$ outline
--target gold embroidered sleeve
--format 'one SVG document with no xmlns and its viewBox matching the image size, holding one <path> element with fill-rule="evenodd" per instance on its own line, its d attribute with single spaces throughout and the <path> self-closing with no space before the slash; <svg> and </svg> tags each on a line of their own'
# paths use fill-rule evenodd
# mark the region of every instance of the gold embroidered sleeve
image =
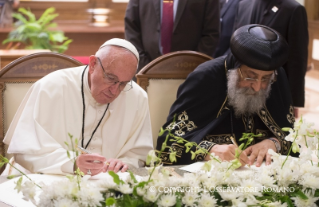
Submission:
<svg viewBox="0 0 319 207">
<path fill-rule="evenodd" d="M 209 152 L 210 151 L 212 147 L 216 145 L 216 143 L 208 141 L 204 141 L 200 142 L 197 148 L 198 151 L 199 147 L 207 150 L 207 152 Z M 195 158 L 195 161 L 204 161 L 205 158 L 208 153 L 201 153 L 199 154 L 197 154 Z"/>
</svg>

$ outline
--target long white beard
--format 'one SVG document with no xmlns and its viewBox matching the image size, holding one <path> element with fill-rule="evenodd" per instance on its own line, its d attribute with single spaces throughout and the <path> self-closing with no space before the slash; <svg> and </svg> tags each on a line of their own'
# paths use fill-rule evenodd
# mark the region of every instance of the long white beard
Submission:
<svg viewBox="0 0 319 207">
<path fill-rule="evenodd" d="M 228 87 L 227 92 L 229 103 L 234 109 L 235 117 L 239 117 L 244 114 L 251 115 L 256 113 L 262 108 L 270 94 L 271 84 L 268 84 L 267 88 L 265 89 L 261 89 L 257 92 L 256 92 L 250 87 L 240 88 L 238 87 L 239 77 L 237 71 L 238 70 L 229 70 L 227 75 L 228 83 L 227 82 Z"/>
</svg>

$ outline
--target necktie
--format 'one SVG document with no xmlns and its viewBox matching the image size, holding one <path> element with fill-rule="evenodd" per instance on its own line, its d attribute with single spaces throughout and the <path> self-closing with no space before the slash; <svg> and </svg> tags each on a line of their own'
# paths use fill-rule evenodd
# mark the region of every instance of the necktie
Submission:
<svg viewBox="0 0 319 207">
<path fill-rule="evenodd" d="M 162 13 L 161 32 L 161 43 L 163 51 L 163 54 L 170 52 L 171 48 L 171 43 L 173 28 L 174 24 L 173 13 L 173 0 L 164 0 L 163 2 Z"/>
</svg>

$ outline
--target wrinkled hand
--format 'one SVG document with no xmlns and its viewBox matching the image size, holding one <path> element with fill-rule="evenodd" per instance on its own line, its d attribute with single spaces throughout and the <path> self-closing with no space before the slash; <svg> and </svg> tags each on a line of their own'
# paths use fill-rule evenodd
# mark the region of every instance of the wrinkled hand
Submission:
<svg viewBox="0 0 319 207">
<path fill-rule="evenodd" d="M 231 145 L 215 145 L 210 151 L 210 153 L 213 153 L 221 159 L 221 160 L 230 161 L 235 159 L 235 151 L 237 147 L 235 145 L 229 144 Z M 245 152 L 245 151 L 241 153 L 240 157 L 240 161 L 242 165 L 243 166 L 249 163 L 249 160 Z M 207 155 L 205 159 L 206 160 L 210 159 L 209 158 L 209 155 Z"/>
<path fill-rule="evenodd" d="M 257 167 L 261 167 L 260 166 L 265 158 L 266 158 L 266 165 L 270 165 L 271 163 L 271 156 L 272 155 L 268 154 L 268 149 L 273 149 L 276 153 L 276 147 L 273 141 L 266 139 L 256 144 L 251 146 L 244 150 L 249 157 L 250 154 L 249 160 L 249 164 L 252 165 L 253 165 L 257 157 L 256 165 Z"/>
<path fill-rule="evenodd" d="M 76 160 L 76 164 L 79 168 L 84 174 L 87 174 L 88 170 L 90 170 L 92 176 L 100 173 L 103 172 L 106 166 L 105 161 L 106 163 L 106 158 L 98 154 L 82 154 L 78 156 Z"/>
<path fill-rule="evenodd" d="M 125 163 L 120 160 L 111 158 L 112 159 L 108 159 L 107 162 L 108 163 L 105 167 L 104 172 L 109 171 L 114 171 L 116 174 L 120 169 L 121 171 L 122 172 L 126 172 L 128 168 L 128 167 Z"/>
</svg>

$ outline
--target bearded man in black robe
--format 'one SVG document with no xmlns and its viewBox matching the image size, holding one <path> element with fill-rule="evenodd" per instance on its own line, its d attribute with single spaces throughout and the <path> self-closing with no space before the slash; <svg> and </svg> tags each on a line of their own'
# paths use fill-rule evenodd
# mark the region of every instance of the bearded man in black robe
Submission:
<svg viewBox="0 0 319 207">
<path fill-rule="evenodd" d="M 179 136 L 190 142 L 195 142 L 201 147 L 225 160 L 231 160 L 235 158 L 235 149 L 241 144 L 239 140 L 243 133 L 263 134 L 255 139 L 250 146 L 241 153 L 240 159 L 241 163 L 260 166 L 264 159 L 267 165 L 271 163 L 271 157 L 268 153 L 268 149 L 272 149 L 276 152 L 283 154 L 288 154 L 291 143 L 284 139 L 286 135 L 282 130 L 283 127 L 292 127 L 294 122 L 293 108 L 289 86 L 285 72 L 281 66 L 287 61 L 288 53 L 288 46 L 284 38 L 276 31 L 268 27 L 254 24 L 244 26 L 235 31 L 231 38 L 231 53 L 227 55 L 206 62 L 198 66 L 187 78 L 183 84 L 179 87 L 176 100 L 172 106 L 166 123 L 163 125 L 163 129 L 169 129 L 175 136 Z M 186 153 L 184 145 L 168 139 L 167 144 L 171 148 L 167 148 L 160 154 L 164 164 L 187 164 L 210 159 L 210 155 L 206 153 L 197 154 L 195 159 L 191 160 L 191 153 Z M 160 150 L 168 132 L 158 137 L 157 149 Z M 171 152 L 176 153 L 177 162 L 171 163 L 169 156 Z M 193 147 L 192 151 L 197 150 Z"/>
</svg>

